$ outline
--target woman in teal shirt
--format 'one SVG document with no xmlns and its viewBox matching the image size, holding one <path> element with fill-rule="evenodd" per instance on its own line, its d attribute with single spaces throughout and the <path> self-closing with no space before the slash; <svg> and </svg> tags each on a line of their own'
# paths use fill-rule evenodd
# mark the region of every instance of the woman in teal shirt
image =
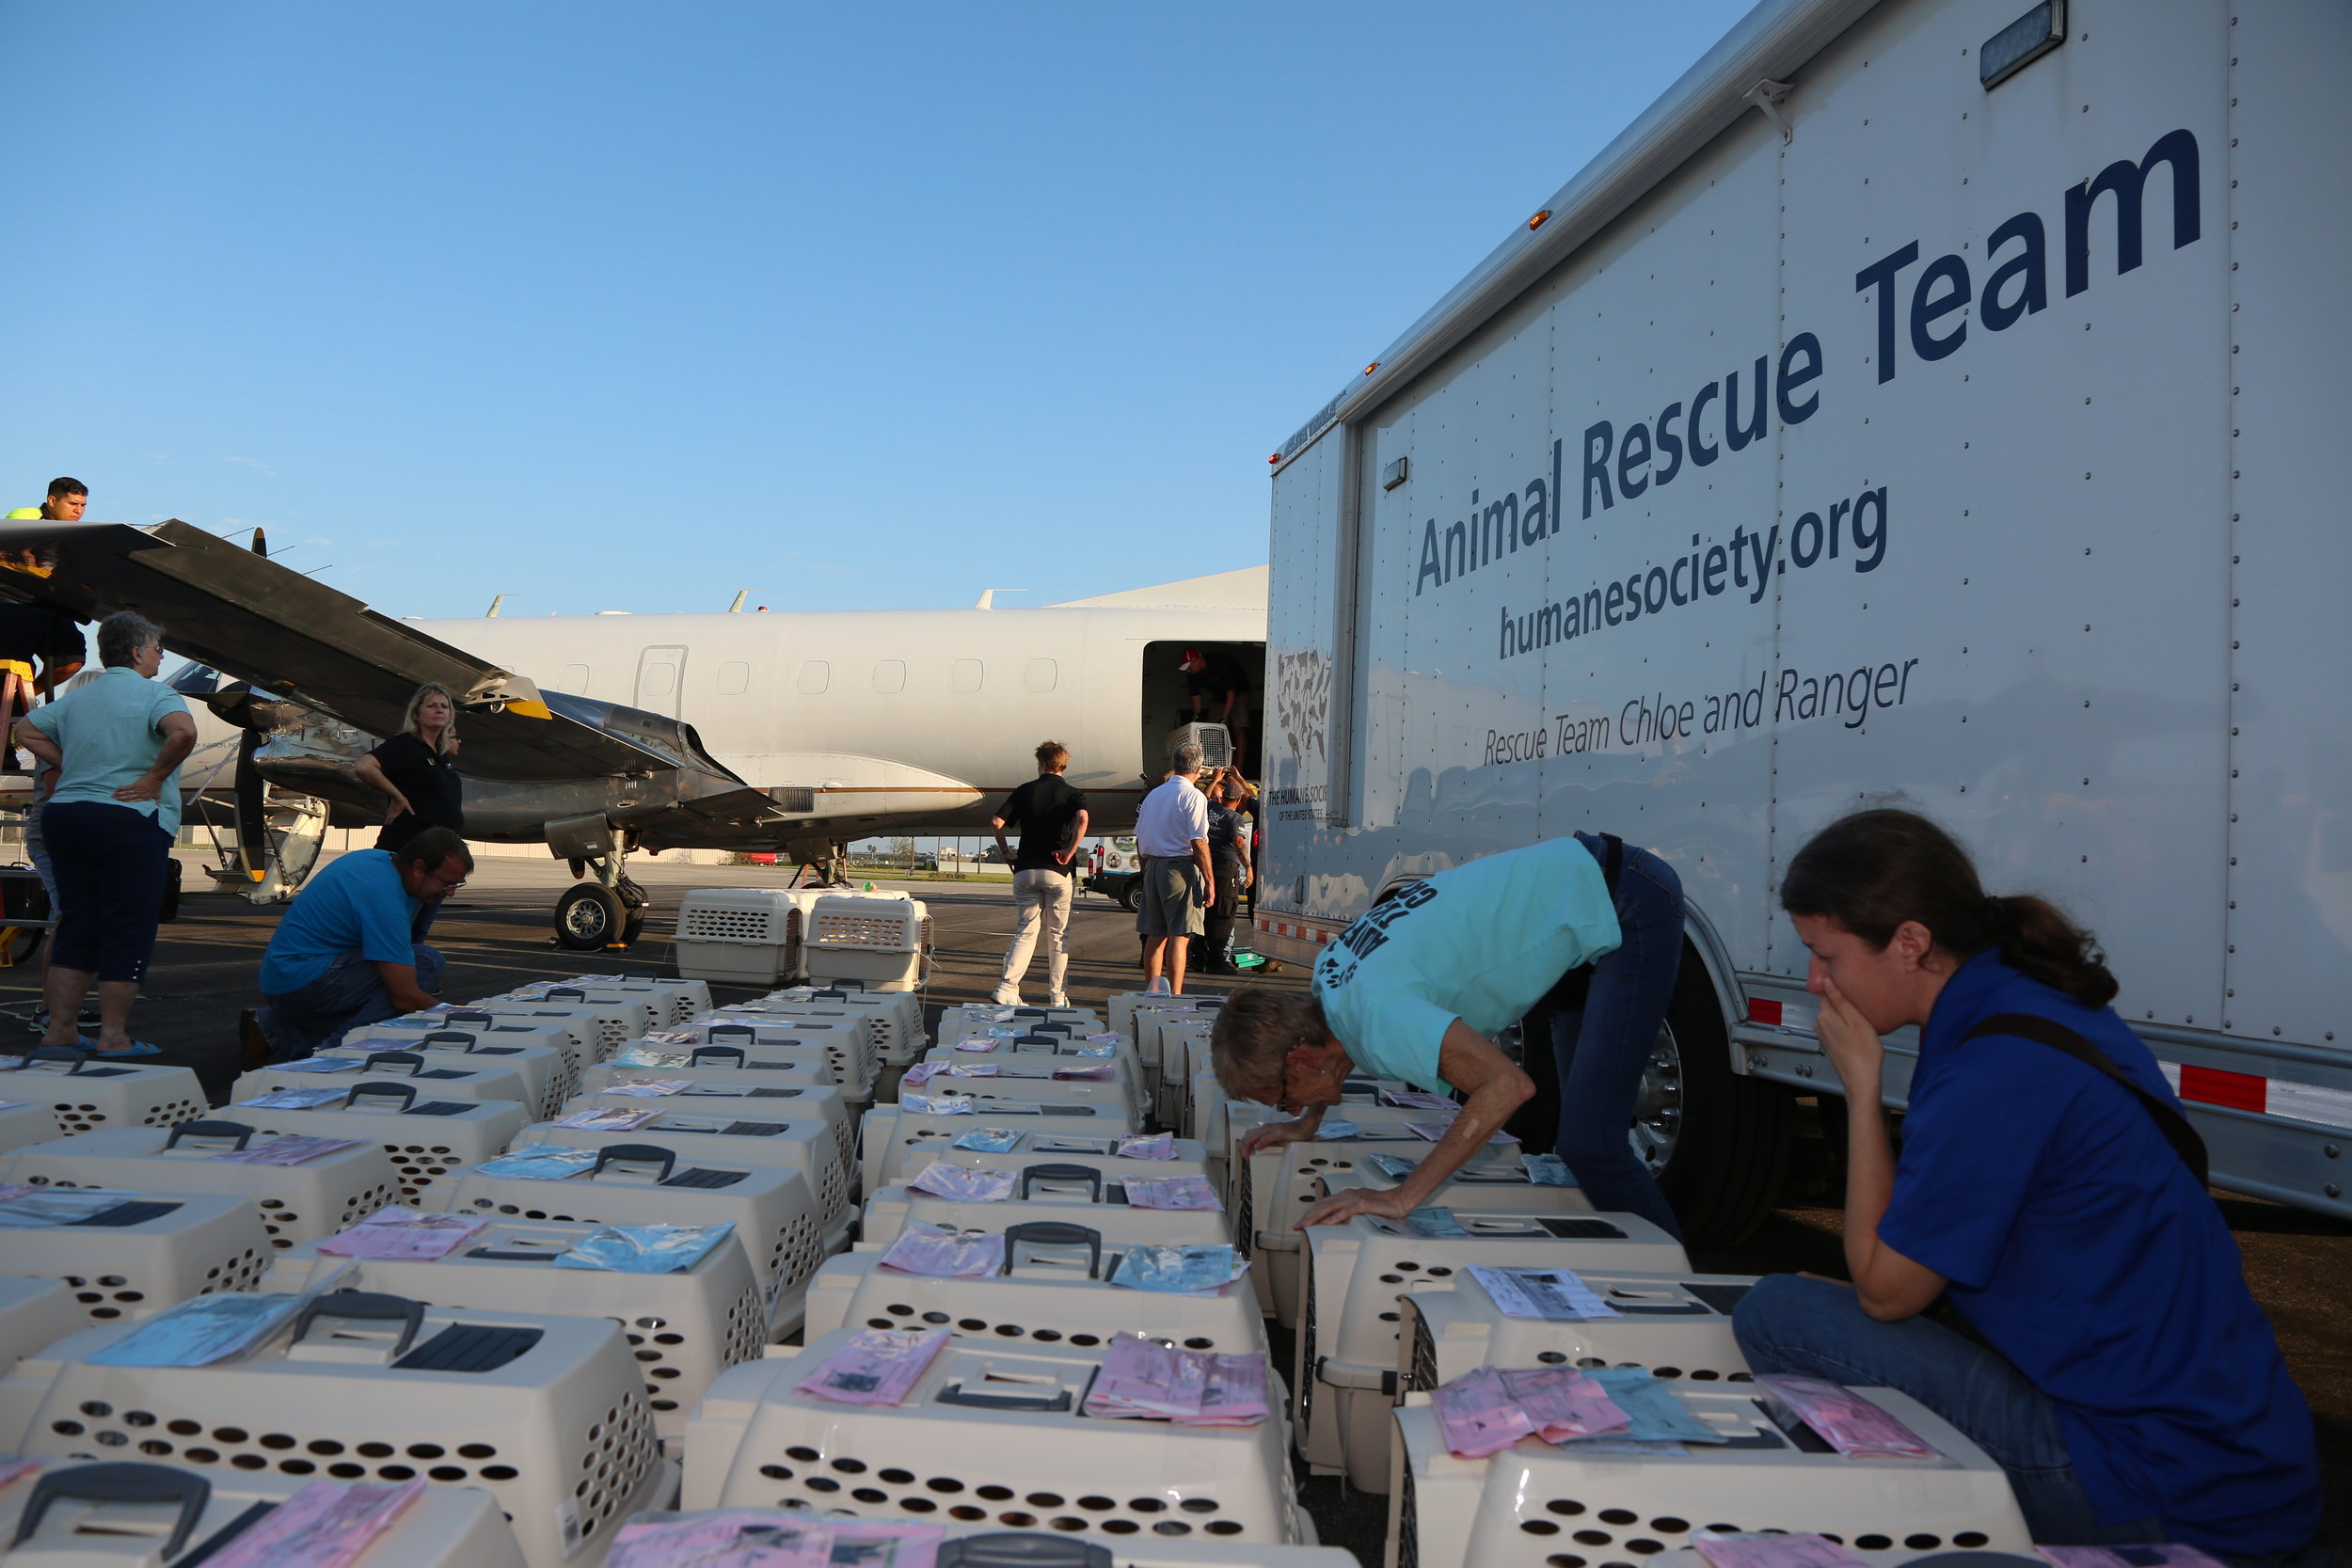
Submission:
<svg viewBox="0 0 2352 1568">
<path fill-rule="evenodd" d="M 1299 1224 L 1335 1224 L 1357 1212 L 1406 1213 L 1452 1177 L 1536 1089 L 1489 1038 L 1526 1018 L 1528 1049 L 1554 1055 L 1562 1095 L 1556 1150 L 1598 1209 L 1633 1212 L 1679 1236 L 1676 1216 L 1628 1137 L 1636 1096 L 1679 968 L 1683 939 L 1679 878 L 1658 857 L 1607 835 L 1577 834 L 1476 860 L 1406 886 L 1348 927 L 1318 958 L 1311 998 L 1258 988 L 1238 992 L 1220 1012 L 1213 1036 L 1214 1063 L 1227 1092 L 1304 1114 L 1254 1131 L 1243 1151 L 1311 1137 L 1351 1070 L 1467 1096 L 1463 1111 L 1412 1176 L 1391 1192 L 1346 1190 L 1309 1209 Z"/>
</svg>

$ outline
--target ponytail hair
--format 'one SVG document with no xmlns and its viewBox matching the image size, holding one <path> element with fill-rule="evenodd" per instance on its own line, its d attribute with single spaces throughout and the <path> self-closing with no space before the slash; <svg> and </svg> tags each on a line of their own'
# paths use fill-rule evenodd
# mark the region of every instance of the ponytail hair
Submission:
<svg viewBox="0 0 2352 1568">
<path fill-rule="evenodd" d="M 1826 918 L 1882 950 L 1903 923 L 1915 921 L 1930 932 L 1936 946 L 1963 961 L 1990 948 L 2018 971 L 2094 1008 L 2109 1004 L 2120 990 L 2094 938 L 2044 898 L 2026 895 L 1988 896 L 1965 850 L 1946 831 L 1921 815 L 1901 809 L 1879 808 L 1855 812 L 1823 828 L 1792 859 L 1781 887 L 1781 905 L 1788 913 Z"/>
</svg>

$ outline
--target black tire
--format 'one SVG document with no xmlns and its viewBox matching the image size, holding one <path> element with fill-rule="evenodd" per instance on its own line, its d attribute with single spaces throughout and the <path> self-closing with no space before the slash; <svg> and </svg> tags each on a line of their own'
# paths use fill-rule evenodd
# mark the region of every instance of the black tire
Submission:
<svg viewBox="0 0 2352 1568">
<path fill-rule="evenodd" d="M 1727 1246 L 1751 1236 L 1778 1200 L 1787 1167 L 1792 1107 L 1788 1088 L 1732 1071 L 1729 1034 L 1712 983 L 1695 951 L 1687 949 L 1651 1072 L 1645 1077 L 1634 1134 L 1641 1143 L 1644 1125 L 1673 1121 L 1671 1148 L 1648 1151 L 1661 1188 L 1680 1218 L 1688 1243 L 1694 1246 Z"/>
<path fill-rule="evenodd" d="M 627 913 L 618 895 L 599 883 L 581 882 L 567 890 L 559 901 L 554 913 L 555 931 L 560 946 L 578 951 L 598 951 L 614 942 L 626 927 Z"/>
<path fill-rule="evenodd" d="M 1121 886 L 1118 895 L 1118 900 L 1121 907 L 1130 912 L 1136 912 L 1137 909 L 1138 891 L 1137 890 L 1138 879 L 1130 877 Z"/>
</svg>

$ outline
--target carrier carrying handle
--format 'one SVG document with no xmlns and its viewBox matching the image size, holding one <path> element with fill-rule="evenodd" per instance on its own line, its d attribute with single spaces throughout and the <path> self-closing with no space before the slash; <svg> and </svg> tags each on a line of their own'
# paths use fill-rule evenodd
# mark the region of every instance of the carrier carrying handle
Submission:
<svg viewBox="0 0 2352 1568">
<path fill-rule="evenodd" d="M 1052 1395 L 1024 1395 L 972 1393 L 966 1391 L 961 1381 L 946 1386 L 936 1397 L 937 1402 L 985 1409 L 1031 1412 L 1058 1412 L 1071 1409 L 1072 1398 L 1069 1388 L 1059 1388 Z"/>
<path fill-rule="evenodd" d="M 656 1164 L 661 1168 L 658 1181 L 666 1181 L 673 1173 L 676 1158 L 675 1152 L 663 1147 L 647 1144 L 617 1144 L 607 1146 L 600 1149 L 589 1174 L 592 1180 L 610 1164 Z"/>
<path fill-rule="evenodd" d="M 731 1037 L 739 1036 L 748 1040 L 756 1040 L 756 1032 L 751 1025 L 739 1023 L 723 1023 L 710 1026 L 707 1032 L 707 1039 L 714 1042 L 723 1035 Z"/>
<path fill-rule="evenodd" d="M 566 986 L 550 988 L 543 999 L 551 1001 L 559 999 L 580 1001 L 586 1001 L 585 991 L 577 987 Z"/>
<path fill-rule="evenodd" d="M 71 1048 L 61 1047 L 38 1047 L 24 1053 L 24 1066 L 29 1067 L 36 1062 L 65 1062 L 70 1064 L 68 1076 L 78 1074 L 95 1062 L 96 1058 Z"/>
<path fill-rule="evenodd" d="M 1073 1536 L 1054 1536 L 1025 1532 L 992 1532 L 942 1542 L 935 1552 L 935 1568 L 1112 1568 L 1115 1559 L 1108 1547 Z"/>
<path fill-rule="evenodd" d="M 372 1052 L 365 1059 L 362 1071 L 375 1071 L 381 1064 L 409 1068 L 411 1077 L 421 1072 L 425 1065 L 422 1057 L 419 1053 L 405 1051 Z"/>
<path fill-rule="evenodd" d="M 422 1302 L 386 1293 L 344 1291 L 324 1294 L 302 1308 L 296 1318 L 291 1342 L 300 1343 L 315 1321 L 321 1318 L 373 1321 L 400 1321 L 404 1326 L 391 1354 L 395 1359 L 406 1352 L 422 1326 L 425 1306 Z"/>
<path fill-rule="evenodd" d="M 485 1028 L 494 1027 L 494 1015 L 485 1010 L 472 1009 L 455 1009 L 444 1015 L 444 1022 L 476 1024 Z"/>
<path fill-rule="evenodd" d="M 417 1093 L 414 1084 L 392 1082 L 374 1082 L 357 1085 L 346 1094 L 345 1108 L 356 1106 L 362 1098 L 391 1098 L 400 1100 L 404 1110 L 415 1104 Z"/>
<path fill-rule="evenodd" d="M 453 1030 L 440 1030 L 426 1034 L 421 1037 L 421 1045 L 429 1047 L 443 1044 L 460 1044 L 469 1053 L 476 1049 L 476 1036 L 468 1032 Z"/>
<path fill-rule="evenodd" d="M 746 1053 L 742 1048 L 723 1045 L 706 1045 L 695 1048 L 690 1054 L 688 1064 L 690 1068 L 705 1065 L 707 1059 L 732 1058 L 732 1065 L 739 1069 L 745 1065 Z M 744 1030 L 748 1036 L 752 1031 Z"/>
<path fill-rule="evenodd" d="M 1005 1247 L 1004 1258 L 999 1269 L 1000 1275 L 1009 1275 L 1014 1262 L 1016 1248 L 1024 1244 L 1035 1246 L 1085 1246 L 1089 1253 L 1089 1278 L 1100 1278 L 1103 1243 L 1101 1231 L 1069 1222 L 1046 1221 L 1026 1223 L 1009 1227 L 1003 1234 Z"/>
<path fill-rule="evenodd" d="M 180 1553 L 210 1501 L 211 1486 L 203 1476 L 162 1465 L 137 1463 L 103 1463 L 49 1471 L 40 1476 L 25 1501 L 9 1549 L 22 1545 L 35 1535 L 50 1505 L 63 1497 L 103 1504 L 178 1503 L 180 1514 L 160 1553 L 166 1562 Z"/>
<path fill-rule="evenodd" d="M 1027 1200 L 1033 1182 L 1042 1180 L 1053 1182 L 1074 1181 L 1088 1183 L 1092 1195 L 1089 1201 L 1097 1204 L 1104 1202 L 1104 1177 L 1100 1170 L 1091 1166 L 1072 1163 L 1034 1164 L 1023 1167 L 1018 1193 L 1019 1199 Z"/>
<path fill-rule="evenodd" d="M 178 1125 L 169 1133 L 165 1147 L 167 1150 L 177 1147 L 184 1137 L 232 1139 L 234 1148 L 241 1151 L 246 1148 L 255 1132 L 254 1128 L 242 1123 L 227 1120 L 191 1120 Z"/>
</svg>

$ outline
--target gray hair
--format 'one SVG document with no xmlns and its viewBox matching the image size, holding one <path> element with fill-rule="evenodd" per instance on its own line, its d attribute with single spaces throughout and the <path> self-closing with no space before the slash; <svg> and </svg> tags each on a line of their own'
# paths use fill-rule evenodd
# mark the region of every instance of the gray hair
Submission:
<svg viewBox="0 0 2352 1568">
<path fill-rule="evenodd" d="M 1196 743 L 1187 741 L 1175 748 L 1171 754 L 1171 770 L 1179 776 L 1191 777 L 1199 773 L 1202 764 L 1203 754 L 1201 747 Z"/>
<path fill-rule="evenodd" d="M 1299 1044 L 1319 1044 L 1331 1037 L 1323 1008 L 1311 995 L 1256 986 L 1238 989 L 1218 1011 L 1212 1028 L 1211 1059 L 1216 1078 L 1229 1095 L 1263 1103 L 1275 1103 L 1281 1090 L 1284 1059 Z"/>
<path fill-rule="evenodd" d="M 137 651 L 150 643 L 160 643 L 164 636 L 163 628 L 135 612 L 126 610 L 114 613 L 102 620 L 95 634 L 101 663 L 107 668 L 130 667 Z"/>
</svg>

